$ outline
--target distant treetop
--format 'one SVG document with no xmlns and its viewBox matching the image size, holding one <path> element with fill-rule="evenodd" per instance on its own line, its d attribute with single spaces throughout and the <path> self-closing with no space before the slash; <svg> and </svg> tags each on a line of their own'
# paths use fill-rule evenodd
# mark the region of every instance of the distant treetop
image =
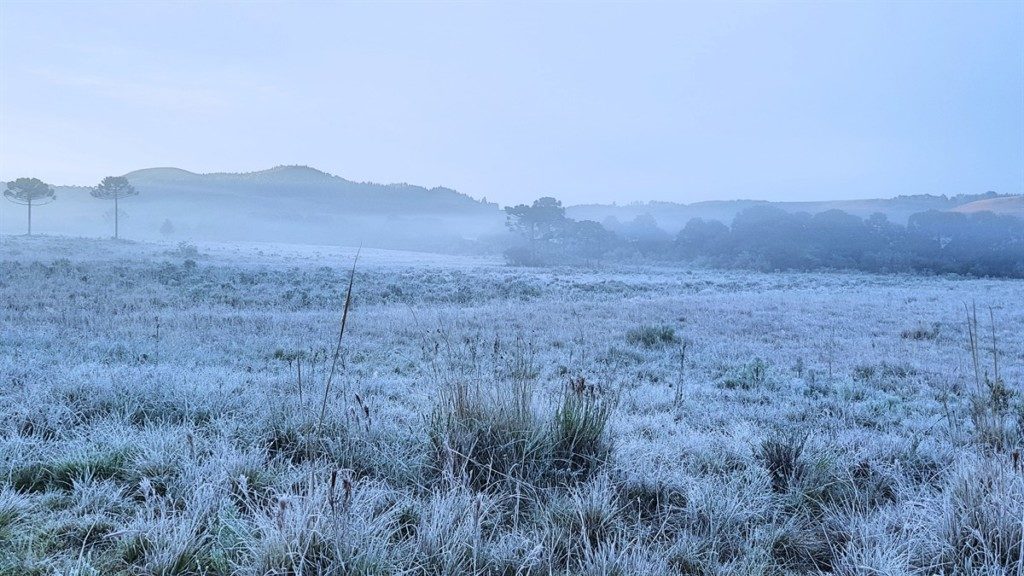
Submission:
<svg viewBox="0 0 1024 576">
<path fill-rule="evenodd" d="M 101 183 L 92 190 L 91 195 L 99 199 L 114 200 L 139 194 L 125 176 L 110 176 L 104 178 Z"/>
<path fill-rule="evenodd" d="M 11 182 L 8 182 L 4 194 L 7 199 L 18 204 L 29 204 L 38 205 L 51 202 L 56 199 L 53 187 L 35 178 L 19 178 Z"/>
<path fill-rule="evenodd" d="M 27 232 L 31 237 L 32 231 L 32 207 L 49 203 L 55 200 L 55 194 L 52 187 L 36 178 L 21 178 L 8 182 L 4 191 L 4 196 L 11 202 L 27 206 Z"/>
</svg>

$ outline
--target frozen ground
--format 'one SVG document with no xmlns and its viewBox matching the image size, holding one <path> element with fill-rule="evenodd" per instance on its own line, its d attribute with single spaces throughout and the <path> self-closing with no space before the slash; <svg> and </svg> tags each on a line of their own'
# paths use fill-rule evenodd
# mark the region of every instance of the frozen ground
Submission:
<svg viewBox="0 0 1024 576">
<path fill-rule="evenodd" d="M 354 249 L 260 245 L 175 246 L 75 239 L 3 237 L 0 248 L 0 574 L 937 574 L 1022 574 L 1024 519 L 1020 387 L 1024 379 L 1024 282 L 941 277 L 726 272 L 656 267 L 526 270 L 487 260 L 364 249 L 355 271 L 353 298 L 336 373 L 326 391 Z M 965 306 L 977 305 L 977 373 L 972 358 Z M 993 368 L 991 312 L 998 355 L 998 382 Z"/>
</svg>

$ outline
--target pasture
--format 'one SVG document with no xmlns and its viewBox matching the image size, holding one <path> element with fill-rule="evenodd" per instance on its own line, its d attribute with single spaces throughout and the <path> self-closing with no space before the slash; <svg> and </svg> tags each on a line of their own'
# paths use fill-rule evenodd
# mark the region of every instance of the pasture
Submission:
<svg viewBox="0 0 1024 576">
<path fill-rule="evenodd" d="M 1024 282 L 942 276 L 721 271 L 647 265 L 536 269 L 511 268 L 497 260 L 363 249 L 355 265 L 351 304 L 339 347 L 339 330 L 355 249 L 251 244 L 166 245 L 47 237 L 3 237 L 0 248 L 0 574 L 128 575 L 499 574 L 766 574 L 1022 574 L 1024 558 L 1024 466 L 1019 457 L 1024 429 Z"/>
</svg>

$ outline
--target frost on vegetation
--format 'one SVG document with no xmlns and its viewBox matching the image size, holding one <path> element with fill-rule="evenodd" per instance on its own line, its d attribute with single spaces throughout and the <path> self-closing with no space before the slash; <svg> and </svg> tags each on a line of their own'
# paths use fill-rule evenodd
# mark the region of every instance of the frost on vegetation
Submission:
<svg viewBox="0 0 1024 576">
<path fill-rule="evenodd" d="M 643 326 L 629 330 L 626 334 L 626 341 L 631 344 L 641 346 L 645 348 L 652 348 L 665 346 L 679 342 L 674 329 L 670 326 L 661 325 L 659 326 Z"/>
<path fill-rule="evenodd" d="M 766 574 L 1019 574 L 1024 550 L 1023 324 L 1019 282 L 836 274 L 749 274 L 671 269 L 567 271 L 557 277 L 455 258 L 417 265 L 415 256 L 367 254 L 357 266 L 345 340 L 336 348 L 348 272 L 318 259 L 220 246 L 171 249 L 140 244 L 81 244 L 38 238 L 4 252 L 0 267 L 0 575 L 498 574 Z M 978 312 L 962 308 L 981 293 Z"/>
</svg>

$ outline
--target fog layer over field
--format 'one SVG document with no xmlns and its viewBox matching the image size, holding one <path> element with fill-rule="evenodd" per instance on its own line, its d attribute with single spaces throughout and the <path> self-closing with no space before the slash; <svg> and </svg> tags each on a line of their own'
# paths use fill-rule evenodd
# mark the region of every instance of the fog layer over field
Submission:
<svg viewBox="0 0 1024 576">
<path fill-rule="evenodd" d="M 345 333 L 331 374 L 354 249 L 240 244 L 185 245 L 4 237 L 0 257 L 0 572 L 7 574 L 688 574 L 1014 574 L 1022 568 L 1024 480 L 1020 466 L 1024 307 L 1020 281 L 848 273 L 754 273 L 637 265 L 529 270 L 506 267 L 499 258 L 440 257 L 367 249 L 359 255 Z M 977 322 L 968 322 L 964 306 L 977 308 Z"/>
<path fill-rule="evenodd" d="M 427 188 L 404 184 L 385 185 L 353 182 L 306 167 L 290 166 L 243 174 L 197 174 L 174 168 L 144 169 L 125 175 L 138 194 L 119 203 L 122 236 L 139 239 L 275 241 L 310 244 L 342 244 L 457 251 L 466 240 L 503 231 L 503 217 L 498 206 L 443 188 Z M 34 210 L 34 228 L 37 232 L 92 237 L 109 237 L 113 230 L 114 204 L 93 199 L 90 186 L 64 186 L 56 188 L 56 201 Z M 25 230 L 26 208 L 8 204 L 0 208 L 0 219 L 6 232 Z"/>
<path fill-rule="evenodd" d="M 246 241 L 359 246 L 457 254 L 503 254 L 508 263 L 535 267 L 613 261 L 686 262 L 708 266 L 770 270 L 848 269 L 877 272 L 929 272 L 1024 278 L 1024 197 L 991 193 L 946 196 L 924 195 L 852 201 L 787 202 L 721 201 L 684 204 L 661 202 L 602 205 L 566 206 L 557 198 L 543 197 L 526 204 L 504 207 L 442 187 L 428 188 L 406 184 L 357 183 L 304 166 L 281 166 L 261 172 L 196 174 L 175 168 L 140 169 L 121 177 L 106 177 L 100 187 L 53 187 L 37 179 L 24 178 L 4 184 L 4 196 L 15 203 L 0 211 L 1 229 L 42 233 L 97 237 L 127 238 L 167 241 Z"/>
</svg>

